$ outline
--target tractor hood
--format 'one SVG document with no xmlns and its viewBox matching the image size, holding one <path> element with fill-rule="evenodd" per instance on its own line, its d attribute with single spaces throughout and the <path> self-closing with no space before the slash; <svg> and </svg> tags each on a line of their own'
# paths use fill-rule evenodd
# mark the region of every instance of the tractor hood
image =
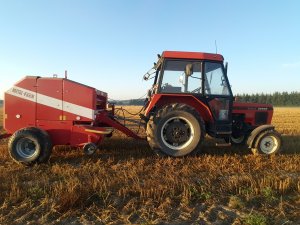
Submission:
<svg viewBox="0 0 300 225">
<path fill-rule="evenodd" d="M 264 111 L 273 110 L 273 106 L 270 104 L 251 103 L 237 102 L 233 102 L 233 110 L 251 110 Z"/>
<path fill-rule="evenodd" d="M 262 111 L 269 110 L 273 110 L 273 106 L 270 104 L 251 103 L 249 102 L 233 102 L 233 110 L 255 110 Z"/>
</svg>

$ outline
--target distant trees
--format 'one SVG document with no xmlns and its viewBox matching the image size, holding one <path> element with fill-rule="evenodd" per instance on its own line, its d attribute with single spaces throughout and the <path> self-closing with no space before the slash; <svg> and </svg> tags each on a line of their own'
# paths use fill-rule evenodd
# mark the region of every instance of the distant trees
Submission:
<svg viewBox="0 0 300 225">
<path fill-rule="evenodd" d="M 257 94 L 259 93 L 253 94 L 240 94 L 236 95 L 239 102 L 251 102 L 258 103 L 271 104 L 275 106 L 300 106 L 300 92 L 276 92 L 272 94 L 263 94 L 265 93 Z M 127 100 L 111 101 L 114 103 L 118 105 L 144 105 L 145 99 L 129 99 L 131 100 Z M 3 100 L 0 100 L 0 106 L 4 105 L 3 104 Z"/>
<path fill-rule="evenodd" d="M 129 105 L 144 105 L 145 103 L 145 99 L 132 99 L 129 101 Z"/>
<path fill-rule="evenodd" d="M 276 92 L 272 94 L 263 94 L 265 93 L 257 94 L 238 94 L 237 97 L 239 102 L 249 102 L 262 103 L 271 104 L 275 106 L 300 106 L 300 92 L 289 92 L 291 93 L 285 92 Z"/>
<path fill-rule="evenodd" d="M 237 95 L 238 101 L 243 102 L 251 102 L 258 103 L 271 104 L 275 106 L 300 106 L 300 92 L 276 92 L 272 94 L 266 94 L 262 93 L 258 94 L 259 93 L 253 94 L 239 94 Z M 130 99 L 132 100 L 122 101 L 118 102 L 120 103 L 124 103 L 124 105 L 144 105 L 144 103 L 145 99 Z"/>
<path fill-rule="evenodd" d="M 250 102 L 267 104 L 271 104 L 275 106 L 300 106 L 300 92 L 276 92 L 272 94 L 266 94 L 262 93 L 258 94 L 259 93 L 253 94 L 240 94 L 236 95 L 239 102 Z M 124 100 L 114 101 L 115 104 L 120 105 L 144 105 L 145 99 L 131 99 L 129 100 Z"/>
<path fill-rule="evenodd" d="M 133 105 L 140 106 L 144 105 L 145 101 L 145 99 L 131 99 L 129 100 L 114 100 L 109 102 L 116 104 L 117 105 Z"/>
</svg>

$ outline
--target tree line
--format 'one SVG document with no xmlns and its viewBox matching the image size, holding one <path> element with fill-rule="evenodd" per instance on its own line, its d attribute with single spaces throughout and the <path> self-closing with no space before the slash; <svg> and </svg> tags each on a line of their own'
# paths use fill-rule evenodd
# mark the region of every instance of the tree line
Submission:
<svg viewBox="0 0 300 225">
<path fill-rule="evenodd" d="M 240 94 L 236 95 L 237 99 L 237 101 L 242 102 L 250 102 L 267 104 L 271 104 L 274 106 L 300 106 L 300 92 L 274 92 L 276 93 L 268 94 L 261 93 L 251 94 Z M 117 101 L 116 104 L 119 105 L 144 105 L 144 103 L 145 99 L 130 99 L 132 100 L 121 101 Z"/>
<path fill-rule="evenodd" d="M 276 92 L 272 94 L 263 94 L 265 93 L 257 94 L 238 94 L 236 99 L 240 102 L 253 102 L 258 103 L 271 104 L 274 106 L 300 106 L 300 92 Z"/>
<path fill-rule="evenodd" d="M 271 104 L 275 106 L 300 106 L 300 92 L 276 92 L 272 94 L 257 93 L 255 94 L 240 94 L 236 95 L 237 99 L 237 101 L 242 102 L 250 102 L 267 104 Z M 115 104 L 120 105 L 144 105 L 145 99 L 129 99 L 131 100 L 118 101 L 114 101 Z M 3 100 L 0 100 L 0 106 L 4 105 L 3 104 Z"/>
</svg>

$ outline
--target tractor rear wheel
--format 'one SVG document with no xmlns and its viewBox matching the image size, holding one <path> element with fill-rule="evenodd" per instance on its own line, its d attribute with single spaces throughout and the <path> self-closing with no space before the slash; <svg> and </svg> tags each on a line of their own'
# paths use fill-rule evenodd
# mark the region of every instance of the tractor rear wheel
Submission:
<svg viewBox="0 0 300 225">
<path fill-rule="evenodd" d="M 21 163 L 25 165 L 31 165 L 35 163 L 40 163 L 48 161 L 51 154 L 52 145 L 50 138 L 47 133 L 39 129 L 34 127 L 29 127 L 31 128 L 26 128 L 16 131 L 11 137 L 8 144 L 8 148 L 10 155 L 16 162 Z"/>
<path fill-rule="evenodd" d="M 205 134 L 205 128 L 204 123 L 202 119 L 198 113 L 192 108 L 184 104 L 177 104 L 173 104 L 167 105 L 158 110 L 156 114 L 152 116 L 147 124 L 147 139 L 150 146 L 157 154 L 162 154 L 171 156 L 176 157 L 184 156 L 190 154 L 191 152 L 195 153 L 199 148 L 204 138 Z"/>
</svg>

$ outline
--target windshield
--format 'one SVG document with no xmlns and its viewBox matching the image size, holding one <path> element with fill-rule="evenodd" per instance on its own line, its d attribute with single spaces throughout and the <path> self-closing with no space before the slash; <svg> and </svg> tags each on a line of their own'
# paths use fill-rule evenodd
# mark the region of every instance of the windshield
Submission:
<svg viewBox="0 0 300 225">
<path fill-rule="evenodd" d="M 201 83 L 202 85 L 201 78 L 202 74 L 201 73 L 201 61 L 193 61 L 173 60 L 169 60 L 165 62 L 163 73 L 163 77 L 161 83 L 161 92 L 166 93 L 201 93 Z"/>
<path fill-rule="evenodd" d="M 229 85 L 226 78 L 225 77 L 223 69 L 222 64 L 219 63 L 207 62 L 205 64 L 205 71 L 204 76 L 205 82 L 205 93 L 208 95 L 226 95 L 226 96 L 230 95 L 229 86 Z"/>
</svg>

